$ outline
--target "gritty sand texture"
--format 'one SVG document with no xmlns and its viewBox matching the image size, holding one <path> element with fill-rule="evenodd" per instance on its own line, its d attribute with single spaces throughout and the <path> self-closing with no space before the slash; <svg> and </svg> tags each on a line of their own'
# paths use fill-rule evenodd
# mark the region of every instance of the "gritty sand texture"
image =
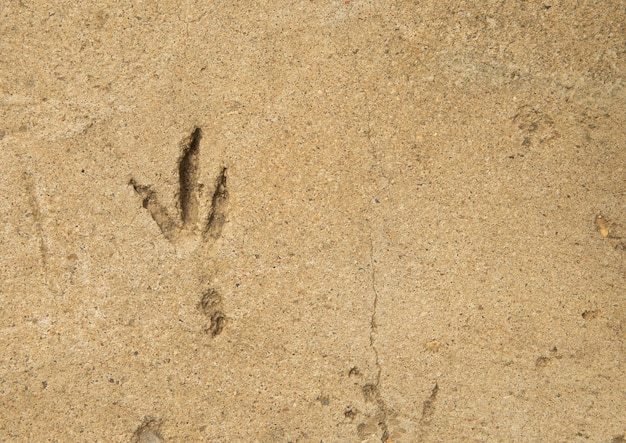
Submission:
<svg viewBox="0 0 626 443">
<path fill-rule="evenodd" d="M 0 440 L 24 442 L 626 442 L 626 4 L 622 1 L 293 1 L 38 2 L 25 0 L 0 4 Z"/>
</svg>

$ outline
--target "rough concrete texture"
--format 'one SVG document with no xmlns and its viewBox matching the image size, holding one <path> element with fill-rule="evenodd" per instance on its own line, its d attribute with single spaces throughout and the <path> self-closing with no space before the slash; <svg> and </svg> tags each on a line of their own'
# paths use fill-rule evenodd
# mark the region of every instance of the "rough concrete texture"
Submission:
<svg viewBox="0 0 626 443">
<path fill-rule="evenodd" d="M 626 429 L 626 88 L 626 6 L 624 1 L 328 1 L 37 2 L 24 0 L 0 3 L 0 349 L 0 441 L 217 442 L 623 442 Z"/>
</svg>

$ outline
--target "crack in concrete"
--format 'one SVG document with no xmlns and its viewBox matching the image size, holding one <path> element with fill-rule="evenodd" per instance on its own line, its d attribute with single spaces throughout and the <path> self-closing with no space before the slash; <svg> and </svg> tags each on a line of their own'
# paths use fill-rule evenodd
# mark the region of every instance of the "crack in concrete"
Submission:
<svg viewBox="0 0 626 443">
<path fill-rule="evenodd" d="M 370 345 L 375 357 L 376 374 L 373 395 L 379 410 L 379 420 L 378 424 L 382 430 L 381 441 L 383 443 L 388 442 L 389 435 L 388 422 L 388 408 L 381 393 L 381 383 L 382 367 L 380 363 L 378 348 L 376 344 L 376 337 L 378 333 L 378 324 L 377 319 L 379 295 L 376 283 L 376 270 L 375 265 L 373 239 L 370 231 L 370 252 L 371 280 L 372 288 L 374 296 L 371 319 L 370 320 L 370 333 L 369 337 Z"/>
<path fill-rule="evenodd" d="M 369 235 L 370 245 L 371 284 L 374 297 L 373 301 L 372 312 L 370 319 L 370 327 L 369 342 L 374 356 L 376 371 L 375 381 L 373 385 L 369 385 L 373 389 L 367 390 L 364 386 L 364 391 L 372 391 L 365 396 L 372 399 L 376 403 L 378 410 L 376 416 L 378 419 L 378 425 L 382 432 L 381 437 L 381 443 L 390 443 L 389 434 L 388 418 L 390 414 L 386 403 L 381 393 L 381 385 L 382 367 L 380 363 L 379 353 L 376 341 L 378 330 L 378 323 L 377 319 L 378 311 L 379 294 L 376 282 L 376 272 L 374 254 L 374 249 L 371 220 L 370 223 Z M 365 111 L 367 128 L 366 135 L 370 153 L 373 163 L 371 169 L 374 176 L 379 175 L 386 178 L 384 173 L 381 169 L 376 146 L 372 137 L 373 132 L 369 96 L 367 89 L 363 87 L 363 91 L 365 98 Z M 359 70 L 355 60 L 355 71 L 359 73 Z"/>
</svg>

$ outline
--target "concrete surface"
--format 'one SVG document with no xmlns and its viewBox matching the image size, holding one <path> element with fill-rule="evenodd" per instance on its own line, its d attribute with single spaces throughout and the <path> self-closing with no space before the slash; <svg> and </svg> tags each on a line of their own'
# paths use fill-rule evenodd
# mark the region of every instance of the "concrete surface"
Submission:
<svg viewBox="0 0 626 443">
<path fill-rule="evenodd" d="M 215 442 L 624 442 L 626 429 L 626 137 L 626 4 L 622 1 L 411 2 L 407 1 L 106 2 L 22 1 L 0 3 L 0 230 L 0 441 Z"/>
</svg>

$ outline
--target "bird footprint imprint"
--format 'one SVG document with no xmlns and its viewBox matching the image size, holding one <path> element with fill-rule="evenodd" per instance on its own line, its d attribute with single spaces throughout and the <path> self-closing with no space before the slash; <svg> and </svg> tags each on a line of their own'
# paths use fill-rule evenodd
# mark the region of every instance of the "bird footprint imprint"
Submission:
<svg viewBox="0 0 626 443">
<path fill-rule="evenodd" d="M 198 240 L 208 241 L 219 237 L 226 219 L 226 212 L 228 201 L 227 176 L 227 168 L 223 166 L 209 193 L 204 192 L 204 185 L 198 182 L 199 168 L 199 155 L 202 132 L 198 126 L 182 143 L 182 153 L 178 162 L 179 178 L 178 204 L 176 209 L 177 215 L 173 216 L 167 208 L 159 202 L 158 196 L 151 186 L 141 185 L 132 177 L 129 183 L 142 199 L 143 207 L 147 209 L 167 240 L 177 247 L 181 247 L 190 243 L 194 243 Z"/>
</svg>

